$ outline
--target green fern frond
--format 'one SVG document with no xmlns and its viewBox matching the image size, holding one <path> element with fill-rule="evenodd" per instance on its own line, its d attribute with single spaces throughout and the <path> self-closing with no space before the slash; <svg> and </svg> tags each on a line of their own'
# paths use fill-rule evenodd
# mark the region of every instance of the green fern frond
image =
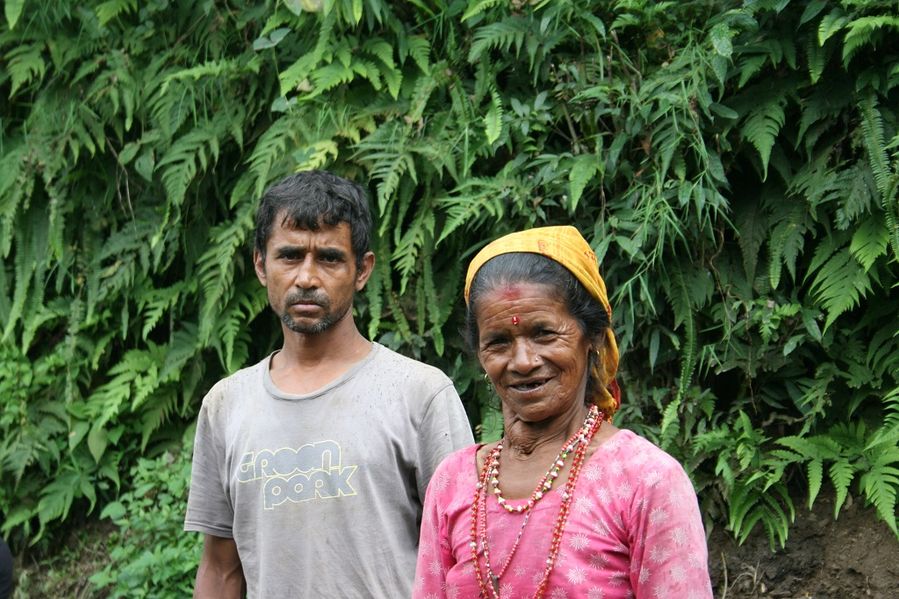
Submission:
<svg viewBox="0 0 899 599">
<path fill-rule="evenodd" d="M 768 237 L 769 228 L 766 213 L 756 203 L 741 202 L 734 207 L 736 229 L 739 235 L 738 240 L 743 260 L 743 264 L 747 280 L 754 280 L 758 262 L 759 251 L 764 242 Z"/>
<path fill-rule="evenodd" d="M 880 454 L 872 465 L 870 469 L 861 476 L 860 483 L 866 497 L 875 507 L 878 515 L 890 528 L 898 536 L 896 517 L 897 491 L 899 489 L 899 469 L 891 464 L 899 463 L 899 448 L 894 447 L 891 451 L 885 451 Z"/>
<path fill-rule="evenodd" d="M 482 26 L 475 30 L 468 56 L 469 63 L 475 63 L 483 59 L 483 55 L 492 50 L 497 50 L 505 54 L 518 54 L 531 26 L 530 21 L 520 16 L 510 16 L 501 21 Z"/>
<path fill-rule="evenodd" d="M 767 99 L 749 112 L 742 125 L 741 133 L 757 150 L 762 163 L 762 180 L 767 178 L 768 165 L 772 149 L 776 139 L 785 121 L 785 99 L 776 96 Z"/>
<path fill-rule="evenodd" d="M 809 486 L 808 493 L 808 507 L 810 511 L 821 488 L 823 480 L 823 461 L 819 459 L 812 459 L 807 466 L 807 478 Z"/>
<path fill-rule="evenodd" d="M 782 268 L 785 264 L 794 282 L 796 278 L 796 262 L 804 246 L 806 234 L 810 224 L 807 209 L 801 204 L 797 202 L 780 202 L 788 210 L 785 215 L 778 215 L 771 219 L 776 224 L 771 232 L 769 240 L 769 252 L 770 256 L 769 269 L 769 279 L 772 289 L 778 289 Z M 778 216 L 785 216 L 785 218 L 778 218 Z"/>
<path fill-rule="evenodd" d="M 414 161 L 406 146 L 408 139 L 409 129 L 398 122 L 381 127 L 366 140 L 357 145 L 357 158 L 364 163 L 370 163 L 370 177 L 376 181 L 378 212 L 382 218 L 386 213 L 388 204 L 399 188 L 401 179 L 407 174 L 414 180 L 416 176 L 416 169 Z M 388 219 L 381 219 L 381 235 L 391 223 Z"/>
<path fill-rule="evenodd" d="M 101 27 L 105 25 L 119 16 L 125 14 L 133 13 L 137 8 L 137 0 L 108 0 L 98 5 L 95 9 L 95 13 Z"/>
<path fill-rule="evenodd" d="M 431 73 L 430 62 L 431 46 L 429 41 L 423 36 L 411 36 L 406 39 L 407 45 L 407 49 L 408 55 L 412 58 L 423 74 L 427 74 Z"/>
<path fill-rule="evenodd" d="M 455 231 L 460 228 L 471 229 L 487 221 L 488 217 L 494 222 L 499 221 L 505 213 L 504 202 L 508 197 L 514 183 L 504 177 L 498 177 L 494 179 L 486 178 L 470 178 L 454 190 L 455 195 L 437 199 L 435 203 L 445 214 L 446 219 L 437 241 L 438 245 Z"/>
<path fill-rule="evenodd" d="M 843 42 L 842 58 L 844 66 L 848 66 L 851 59 L 861 48 L 869 44 L 876 46 L 886 34 L 882 29 L 892 29 L 894 36 L 899 30 L 899 16 L 867 16 L 854 19 L 845 25 L 846 33 Z"/>
<path fill-rule="evenodd" d="M 20 88 L 35 81 L 39 81 L 46 75 L 47 65 L 43 58 L 41 44 L 23 44 L 5 55 L 5 70 L 8 72 L 11 84 L 9 95 L 13 97 Z"/>
<path fill-rule="evenodd" d="M 182 82 L 186 80 L 197 81 L 207 78 L 220 80 L 232 77 L 238 77 L 248 74 L 257 75 L 262 65 L 261 59 L 255 56 L 248 60 L 242 61 L 225 59 L 213 60 L 202 63 L 192 67 L 179 70 L 168 74 L 163 77 L 159 93 L 163 95 L 167 94 L 171 85 L 176 82 Z"/>
<path fill-rule="evenodd" d="M 238 256 L 238 251 L 242 248 L 248 233 L 253 227 L 253 216 L 255 212 L 255 202 L 244 201 L 238 208 L 233 220 L 227 221 L 216 227 L 210 233 L 209 241 L 210 247 L 198 260 L 198 277 L 202 294 L 200 313 L 199 332 L 200 343 L 204 346 L 208 343 L 217 321 L 220 306 L 230 302 L 233 294 L 233 275 L 236 261 L 241 260 Z"/>
<path fill-rule="evenodd" d="M 850 485 L 855 476 L 857 469 L 847 458 L 841 458 L 831 464 L 829 471 L 829 477 L 835 488 L 836 494 L 834 509 L 834 518 L 838 517 L 840 511 L 846 499 Z"/>
<path fill-rule="evenodd" d="M 596 156 L 592 154 L 583 154 L 573 158 L 569 173 L 568 181 L 569 189 L 569 200 L 567 208 L 570 214 L 574 214 L 577 208 L 582 195 L 587 185 L 597 173 L 599 173 L 602 166 L 602 161 Z"/>
<path fill-rule="evenodd" d="M 885 214 L 890 240 L 893 247 L 894 255 L 899 256 L 899 207 L 897 199 L 899 186 L 899 160 L 896 169 L 891 168 L 887 152 L 883 122 L 883 118 L 878 108 L 875 96 L 872 94 L 865 97 L 861 102 L 859 107 L 862 115 L 861 129 L 870 167 L 873 173 L 877 188 L 880 193 L 882 206 Z"/>
<path fill-rule="evenodd" d="M 503 130 L 503 110 L 501 97 L 495 87 L 490 85 L 490 102 L 489 107 L 484 119 L 485 131 L 488 145 L 491 145 L 499 139 Z"/>
<path fill-rule="evenodd" d="M 815 274 L 811 284 L 810 291 L 817 301 L 828 313 L 824 328 L 825 330 L 843 313 L 855 307 L 871 290 L 872 279 L 859 262 L 853 257 L 848 248 L 844 247 L 831 255 Z M 816 250 L 815 263 L 819 258 L 819 254 Z M 809 275 L 813 272 L 810 267 Z"/>
<path fill-rule="evenodd" d="M 831 461 L 837 459 L 841 454 L 841 446 L 828 436 L 810 437 L 789 436 L 776 439 L 776 443 L 780 444 L 793 450 L 805 460 L 814 461 Z"/>
<path fill-rule="evenodd" d="M 435 223 L 434 213 L 431 209 L 427 201 L 418 209 L 414 219 L 405 233 L 395 247 L 392 259 L 401 277 L 399 294 L 404 294 L 411 275 L 417 265 L 419 253 L 422 247 L 426 245 L 428 239 L 433 239 Z"/>
<path fill-rule="evenodd" d="M 883 220 L 872 215 L 863 221 L 853 234 L 852 240 L 849 247 L 849 252 L 862 266 L 865 272 L 869 271 L 877 259 L 886 254 L 889 241 L 889 233 Z"/>
<path fill-rule="evenodd" d="M 876 97 L 870 93 L 861 101 L 859 106 L 862 118 L 861 127 L 863 134 L 863 138 L 869 161 L 880 195 L 885 195 L 891 186 L 891 180 L 897 176 L 891 172 L 886 149 L 883 119 L 877 105 Z"/>
<path fill-rule="evenodd" d="M 461 21 L 463 22 L 477 15 L 482 13 L 488 9 L 499 5 L 504 2 L 501 0 L 469 0 L 468 5 L 462 17 Z"/>
<path fill-rule="evenodd" d="M 305 84 L 313 71 L 320 63 L 328 50 L 335 42 L 333 35 L 336 22 L 336 11 L 328 11 L 320 21 L 317 33 L 316 44 L 312 50 L 304 54 L 288 67 L 279 72 L 280 95 L 286 97 Z M 311 35 L 312 31 L 304 31 L 305 36 Z"/>
<path fill-rule="evenodd" d="M 831 12 L 824 16 L 820 22 L 818 28 L 818 44 L 823 47 L 830 38 L 844 28 L 846 24 L 851 20 L 846 16 L 842 8 L 834 8 Z"/>
<path fill-rule="evenodd" d="M 270 180 L 276 165 L 282 160 L 287 151 L 288 145 L 297 143 L 297 135 L 303 125 L 292 115 L 286 115 L 273 122 L 269 127 L 259 138 L 248 160 L 249 170 L 252 175 L 252 182 L 247 182 L 251 186 L 249 190 L 254 197 L 260 197 Z M 239 201 L 246 200 L 238 195 L 232 195 L 231 205 L 232 209 Z"/>
<path fill-rule="evenodd" d="M 181 204 L 188 188 L 198 173 L 204 171 L 217 160 L 220 152 L 220 137 L 222 133 L 222 119 L 218 118 L 214 122 L 202 123 L 180 138 L 158 162 L 157 168 L 162 170 L 161 178 L 167 194 L 169 204 L 176 206 Z"/>
</svg>

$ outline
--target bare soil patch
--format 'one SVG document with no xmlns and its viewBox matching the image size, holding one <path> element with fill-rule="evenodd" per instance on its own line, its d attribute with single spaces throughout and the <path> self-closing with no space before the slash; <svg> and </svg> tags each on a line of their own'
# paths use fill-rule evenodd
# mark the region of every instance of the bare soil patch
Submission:
<svg viewBox="0 0 899 599">
<path fill-rule="evenodd" d="M 819 497 L 810 511 L 797 500 L 796 522 L 791 526 L 786 546 L 772 553 L 766 535 L 759 525 L 748 540 L 740 547 L 727 532 L 719 528 L 713 531 L 709 543 L 710 563 L 716 598 L 723 599 L 799 598 L 828 599 L 852 599 L 856 598 L 899 599 L 899 541 L 886 524 L 877 519 L 873 509 L 847 502 L 836 521 L 833 514 L 834 500 L 832 496 Z"/>
</svg>

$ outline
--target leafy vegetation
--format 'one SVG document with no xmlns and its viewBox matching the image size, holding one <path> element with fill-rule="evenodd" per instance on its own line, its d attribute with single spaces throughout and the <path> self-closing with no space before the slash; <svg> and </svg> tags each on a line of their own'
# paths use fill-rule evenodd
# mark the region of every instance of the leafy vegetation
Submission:
<svg viewBox="0 0 899 599">
<path fill-rule="evenodd" d="M 119 532 L 110 536 L 108 546 L 112 548 L 102 570 L 91 576 L 90 581 L 108 597 L 154 597 L 191 596 L 201 551 L 203 536 L 183 533 L 184 506 L 187 500 L 191 466 L 190 455 L 193 443 L 193 428 L 190 428 L 181 448 L 174 452 L 167 452 L 152 460 L 141 458 L 131 472 L 132 489 L 104 508 L 101 517 L 109 518 L 117 524 Z"/>
<path fill-rule="evenodd" d="M 0 37 L 0 220 L 0 477 L 0 529 L 19 547 L 52 539 L 70 516 L 142 501 L 154 471 L 146 461 L 176 450 L 211 382 L 267 353 L 280 338 L 249 261 L 249 240 L 256 200 L 269 183 L 295 170 L 325 167 L 369 184 L 378 222 L 377 268 L 356 308 L 367 333 L 387 345 L 440 366 L 453 377 L 483 435 L 497 434 L 491 399 L 459 337 L 463 266 L 475 250 L 496 235 L 534 225 L 573 223 L 592 240 L 613 296 L 625 402 L 618 421 L 658 442 L 689 466 L 709 520 L 727 525 L 740 540 L 762 525 L 774 546 L 785 541 L 795 509 L 787 485 L 806 484 L 811 505 L 824 483 L 834 485 L 841 505 L 850 492 L 866 499 L 895 533 L 899 482 L 899 303 L 895 291 L 899 266 L 899 136 L 896 123 L 899 10 L 887 0 L 711 2 L 463 0 L 399 3 L 378 0 L 287 0 L 280 2 L 129 0 L 45 3 L 7 1 Z M 140 476 L 120 478 L 135 465 Z"/>
</svg>

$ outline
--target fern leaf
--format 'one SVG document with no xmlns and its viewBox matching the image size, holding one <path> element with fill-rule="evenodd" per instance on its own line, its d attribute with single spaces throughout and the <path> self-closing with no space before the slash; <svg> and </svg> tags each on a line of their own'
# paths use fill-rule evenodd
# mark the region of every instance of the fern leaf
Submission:
<svg viewBox="0 0 899 599">
<path fill-rule="evenodd" d="M 574 158 L 569 171 L 569 200 L 567 208 L 570 214 L 574 214 L 584 190 L 589 182 L 600 170 L 602 163 L 594 154 L 584 154 Z"/>
<path fill-rule="evenodd" d="M 100 26 L 104 26 L 114 19 L 123 14 L 134 12 L 137 7 L 137 0 L 109 0 L 98 5 L 95 10 Z"/>
<path fill-rule="evenodd" d="M 870 470 L 862 475 L 860 482 L 866 497 L 874 505 L 878 515 L 898 537 L 896 517 L 897 489 L 899 489 L 899 468 L 890 465 L 899 461 L 899 448 L 894 448 L 890 451 L 883 451 L 875 461 Z"/>
<path fill-rule="evenodd" d="M 825 330 L 843 313 L 855 307 L 871 290 L 871 279 L 859 263 L 852 255 L 846 247 L 832 255 L 816 274 L 811 285 L 811 292 L 817 301 L 828 313 L 824 328 Z"/>
<path fill-rule="evenodd" d="M 525 39 L 526 34 L 530 27 L 529 21 L 519 16 L 506 17 L 501 21 L 482 26 L 475 30 L 468 56 L 469 63 L 475 63 L 483 59 L 483 55 L 491 50 L 497 50 L 503 53 L 510 53 L 514 45 L 514 54 L 517 55 Z"/>
<path fill-rule="evenodd" d="M 869 44 L 874 45 L 883 37 L 883 29 L 893 29 L 895 34 L 899 27 L 899 17 L 889 16 L 865 16 L 853 20 L 845 25 L 846 33 L 843 42 L 842 58 L 844 66 L 848 66 L 851 59 L 862 47 Z"/>
<path fill-rule="evenodd" d="M 807 476 L 809 485 L 808 494 L 808 508 L 811 510 L 815 500 L 821 488 L 823 477 L 823 461 L 814 458 L 807 466 Z"/>
<path fill-rule="evenodd" d="M 850 19 L 845 14 L 841 8 L 834 8 L 831 12 L 824 16 L 819 24 L 818 31 L 818 44 L 823 47 L 828 40 L 839 31 L 843 29 Z"/>
<path fill-rule="evenodd" d="M 840 458 L 832 464 L 829 469 L 829 476 L 835 487 L 836 495 L 834 509 L 834 518 L 838 517 L 841 508 L 847 497 L 849 487 L 855 475 L 856 469 L 847 458 Z"/>
<path fill-rule="evenodd" d="M 849 252 L 862 266 L 865 272 L 869 271 L 877 259 L 886 254 L 889 241 L 889 233 L 884 222 L 880 219 L 872 216 L 863 221 L 853 235 L 849 248 Z"/>
<path fill-rule="evenodd" d="M 430 65 L 430 60 L 431 46 L 429 41 L 423 36 L 412 36 L 407 39 L 407 50 L 409 55 L 424 74 L 430 74 L 431 70 Z"/>
<path fill-rule="evenodd" d="M 495 87 L 491 85 L 490 90 L 490 104 L 484 120 L 485 126 L 485 132 L 488 144 L 491 145 L 499 139 L 502 133 L 503 127 L 503 111 L 501 98 Z"/>
<path fill-rule="evenodd" d="M 502 0 L 469 0 L 467 9 L 460 20 L 463 22 L 483 12 L 488 9 L 499 5 L 503 3 Z"/>
<path fill-rule="evenodd" d="M 5 55 L 5 69 L 9 74 L 11 85 L 9 96 L 13 97 L 21 87 L 37 79 L 42 79 L 46 73 L 47 67 L 42 55 L 42 49 L 40 44 L 23 44 Z"/>
<path fill-rule="evenodd" d="M 884 126 L 882 116 L 877 106 L 875 96 L 871 93 L 862 100 L 859 107 L 862 115 L 862 125 L 863 138 L 867 152 L 870 165 L 874 175 L 878 190 L 884 196 L 891 186 L 891 181 L 895 176 L 890 170 L 885 144 Z"/>
<path fill-rule="evenodd" d="M 797 258 L 804 246 L 805 236 L 809 226 L 808 212 L 802 204 L 796 203 L 791 203 L 785 218 L 773 218 L 772 220 L 777 223 L 770 235 L 769 244 L 770 259 L 769 266 L 769 279 L 772 289 L 777 289 L 780 281 L 782 265 L 786 265 L 793 280 L 797 277 L 795 267 Z"/>
<path fill-rule="evenodd" d="M 756 204 L 743 201 L 735 207 L 735 222 L 747 280 L 754 281 L 758 260 L 759 250 L 767 237 L 768 233 L 768 223 L 765 212 Z"/>
<path fill-rule="evenodd" d="M 762 164 L 762 177 L 764 181 L 767 176 L 768 165 L 771 153 L 775 140 L 785 121 L 785 100 L 780 97 L 775 97 L 751 110 L 743 123 L 741 132 L 758 151 Z"/>
</svg>

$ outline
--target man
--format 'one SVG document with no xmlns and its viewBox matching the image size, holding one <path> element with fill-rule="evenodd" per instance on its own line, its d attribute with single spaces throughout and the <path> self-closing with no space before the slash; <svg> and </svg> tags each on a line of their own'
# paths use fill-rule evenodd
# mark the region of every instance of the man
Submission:
<svg viewBox="0 0 899 599">
<path fill-rule="evenodd" d="M 369 248 L 371 217 L 363 188 L 326 172 L 314 171 L 291 175 L 265 192 L 257 213 L 254 256 L 255 272 L 267 292 L 270 305 L 282 321 L 283 347 L 256 365 L 240 371 L 216 384 L 204 399 L 198 419 L 185 530 L 204 532 L 204 547 L 197 576 L 195 597 L 249 597 L 269 598 L 409 597 L 412 587 L 423 497 L 430 476 L 445 454 L 472 442 L 469 425 L 452 382 L 440 371 L 400 355 L 363 337 L 355 325 L 352 309 L 355 292 L 363 290 L 376 260 Z"/>
</svg>

